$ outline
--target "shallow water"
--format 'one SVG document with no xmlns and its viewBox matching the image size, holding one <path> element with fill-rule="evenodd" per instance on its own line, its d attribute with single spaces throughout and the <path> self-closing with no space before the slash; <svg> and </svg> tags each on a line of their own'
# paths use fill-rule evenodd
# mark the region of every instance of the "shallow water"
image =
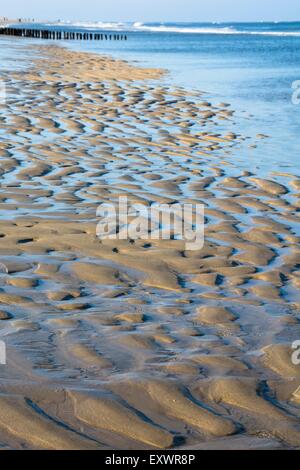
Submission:
<svg viewBox="0 0 300 470">
<path fill-rule="evenodd" d="M 83 50 L 109 54 L 132 61 L 136 60 L 145 65 L 165 68 L 170 71 L 172 82 L 185 87 L 206 91 L 209 99 L 231 103 L 238 114 L 238 128 L 245 135 L 254 137 L 258 134 L 267 134 L 271 138 L 266 142 L 257 142 L 258 148 L 245 149 L 241 159 L 241 165 L 248 166 L 265 174 L 272 169 L 286 169 L 299 173 L 299 138 L 300 106 L 292 103 L 292 83 L 300 78 L 300 23 L 204 24 L 200 23 L 186 24 L 103 24 L 93 24 L 77 23 L 63 26 L 82 31 L 105 28 L 109 31 L 129 31 L 128 41 L 113 41 L 93 42 L 87 41 L 66 43 L 73 49 Z M 62 26 L 56 25 L 58 29 Z"/>
</svg>

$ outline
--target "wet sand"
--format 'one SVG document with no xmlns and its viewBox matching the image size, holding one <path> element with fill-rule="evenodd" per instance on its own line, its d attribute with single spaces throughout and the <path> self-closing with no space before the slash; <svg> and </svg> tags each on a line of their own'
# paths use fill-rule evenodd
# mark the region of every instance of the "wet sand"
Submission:
<svg viewBox="0 0 300 470">
<path fill-rule="evenodd" d="M 7 345 L 7 366 L 0 366 L 0 447 L 4 449 L 144 449 L 151 448 L 232 449 L 275 449 L 300 447 L 299 407 L 300 367 L 292 364 L 292 342 L 300 339 L 300 284 L 299 213 L 300 179 L 292 173 L 261 176 L 241 169 L 234 156 L 246 139 L 234 131 L 235 113 L 227 103 L 212 104 L 201 93 L 161 83 L 166 71 L 144 68 L 107 57 L 73 52 L 54 46 L 30 46 L 12 40 L 10 53 L 22 56 L 21 69 L 0 71 L 7 87 L 7 103 L 0 106 L 0 263 L 0 337 Z M 130 202 L 203 203 L 206 208 L 205 248 L 188 252 L 181 240 L 99 240 L 96 236 L 96 210 L 100 203 L 117 201 L 119 195 L 126 195 Z"/>
</svg>

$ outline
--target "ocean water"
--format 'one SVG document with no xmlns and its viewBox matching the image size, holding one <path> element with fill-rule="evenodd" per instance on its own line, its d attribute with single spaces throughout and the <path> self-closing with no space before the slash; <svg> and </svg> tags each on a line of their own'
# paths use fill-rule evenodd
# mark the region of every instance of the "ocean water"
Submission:
<svg viewBox="0 0 300 470">
<path fill-rule="evenodd" d="M 217 23 L 109 23 L 61 22 L 34 26 L 61 29 L 71 29 L 77 31 L 128 31 L 128 41 L 108 41 L 98 42 L 86 41 L 63 42 L 74 49 L 107 54 L 132 61 L 137 61 L 142 65 L 165 68 L 170 71 L 164 81 L 192 89 L 206 91 L 206 99 L 211 99 L 213 103 L 226 102 L 230 103 L 236 111 L 235 120 L 236 131 L 250 137 L 257 148 L 248 146 L 239 157 L 243 166 L 265 173 L 273 171 L 300 173 L 299 155 L 300 133 L 300 104 L 293 103 L 292 97 L 297 98 L 297 90 L 292 88 L 294 82 L 300 79 L 300 22 L 288 23 Z M 254 138 L 258 134 L 266 134 L 270 138 L 262 140 Z"/>
</svg>

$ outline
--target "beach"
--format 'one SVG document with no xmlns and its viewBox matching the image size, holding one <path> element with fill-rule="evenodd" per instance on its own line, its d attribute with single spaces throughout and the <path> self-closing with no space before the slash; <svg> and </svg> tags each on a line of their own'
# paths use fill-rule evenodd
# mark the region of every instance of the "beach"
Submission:
<svg viewBox="0 0 300 470">
<path fill-rule="evenodd" d="M 0 449 L 291 449 L 300 447 L 300 366 L 292 362 L 292 343 L 300 339 L 300 284 L 299 213 L 300 179 L 296 172 L 275 167 L 263 176 L 249 164 L 246 170 L 235 156 L 245 148 L 267 138 L 258 129 L 255 142 L 239 131 L 231 103 L 209 100 L 205 93 L 173 84 L 166 69 L 143 66 L 110 56 L 77 51 L 57 46 L 5 40 L 6 56 L 19 58 L 13 69 L 2 67 L 0 77 L 6 85 L 6 102 L 0 105 L 0 201 L 1 209 L 0 232 L 0 338 L 7 346 L 7 366 L 0 366 Z M 205 247 L 189 252 L 183 240 L 101 240 L 96 236 L 98 205 L 115 202 L 125 195 L 131 204 L 203 204 L 205 208 Z"/>
</svg>

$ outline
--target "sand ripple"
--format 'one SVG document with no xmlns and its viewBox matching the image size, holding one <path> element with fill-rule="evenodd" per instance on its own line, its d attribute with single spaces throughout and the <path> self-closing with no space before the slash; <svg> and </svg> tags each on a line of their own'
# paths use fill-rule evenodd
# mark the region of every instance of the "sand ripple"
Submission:
<svg viewBox="0 0 300 470">
<path fill-rule="evenodd" d="M 146 69 L 113 59 L 68 51 L 55 47 L 26 47 L 17 44 L 23 50 L 22 70 L 0 72 L 9 90 L 7 104 L 0 107 L 0 261 L 5 268 L 0 272 L 0 336 L 7 344 L 8 366 L 0 366 L 0 445 L 7 448 L 122 448 L 214 447 L 219 448 L 263 447 L 268 448 L 300 447 L 299 411 L 300 368 L 291 363 L 291 342 L 300 338 L 299 176 L 295 175 L 259 176 L 239 169 L 236 152 L 242 152 L 244 137 L 238 134 L 234 111 L 226 104 L 214 105 L 198 92 L 167 85 L 161 70 Z M 116 200 L 125 194 L 131 202 L 202 203 L 206 206 L 206 238 L 203 250 L 188 252 L 181 240 L 148 240 L 100 241 L 96 236 L 96 210 L 99 204 Z"/>
</svg>

